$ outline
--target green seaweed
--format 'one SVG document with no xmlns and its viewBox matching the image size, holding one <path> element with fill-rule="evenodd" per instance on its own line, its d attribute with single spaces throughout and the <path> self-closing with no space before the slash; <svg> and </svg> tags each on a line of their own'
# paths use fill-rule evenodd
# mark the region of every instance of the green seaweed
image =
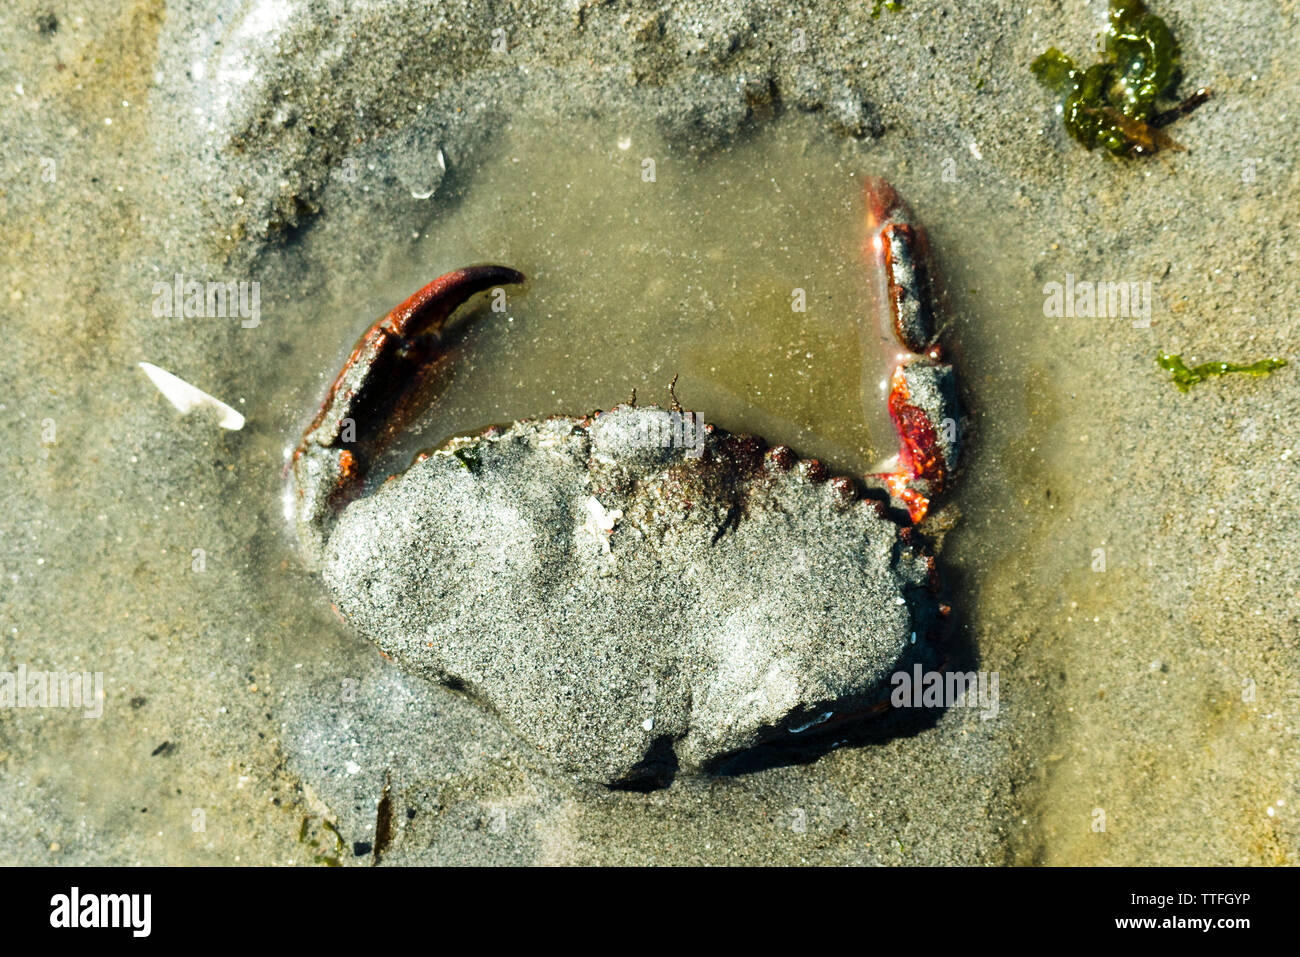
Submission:
<svg viewBox="0 0 1300 957">
<path fill-rule="evenodd" d="M 344 841 L 341 834 L 338 830 L 336 825 L 332 822 L 327 820 L 322 820 L 322 828 L 330 832 L 335 837 L 336 847 L 336 851 L 342 851 L 345 845 Z"/>
<path fill-rule="evenodd" d="M 1069 56 L 1052 46 L 1032 62 L 1031 70 L 1041 84 L 1062 97 L 1062 119 L 1069 135 L 1090 150 L 1100 146 L 1117 155 L 1151 153 L 1162 147 L 1176 148 L 1176 144 L 1151 123 L 1158 99 L 1172 95 L 1181 77 L 1179 46 L 1163 19 L 1149 12 L 1141 0 L 1111 0 L 1103 60 L 1081 70 Z"/>
<path fill-rule="evenodd" d="M 453 451 L 454 457 L 472 474 L 478 474 L 482 466 L 481 455 L 476 449 L 467 446 Z"/>
<path fill-rule="evenodd" d="M 887 9 L 892 13 L 901 11 L 902 7 L 902 0 L 873 0 L 873 6 L 870 15 L 873 19 L 879 18 L 882 8 Z"/>
<path fill-rule="evenodd" d="M 1286 360 L 1274 357 L 1263 359 L 1247 364 L 1237 364 L 1219 361 L 1202 363 L 1190 368 L 1185 365 L 1180 356 L 1167 353 L 1160 353 L 1155 361 L 1161 368 L 1170 372 L 1172 380 L 1181 392 L 1188 392 L 1190 387 L 1211 377 L 1234 373 L 1240 373 L 1258 377 L 1266 375 L 1288 364 Z"/>
<path fill-rule="evenodd" d="M 341 835 L 334 824 L 327 820 L 322 820 L 322 828 L 334 836 L 336 854 L 332 855 L 325 853 L 315 853 L 313 857 L 314 863 L 329 867 L 341 867 L 342 865 L 338 852 L 343 851 L 344 843 Z M 299 843 L 307 843 L 308 835 L 308 827 L 312 816 L 304 816 L 299 827 L 298 838 Z"/>
</svg>

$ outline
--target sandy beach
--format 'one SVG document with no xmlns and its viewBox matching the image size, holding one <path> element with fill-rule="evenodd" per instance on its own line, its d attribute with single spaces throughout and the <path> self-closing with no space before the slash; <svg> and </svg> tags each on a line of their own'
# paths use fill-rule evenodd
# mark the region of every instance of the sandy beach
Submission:
<svg viewBox="0 0 1300 957">
<path fill-rule="evenodd" d="M 1072 142 L 1028 65 L 1050 45 L 1091 63 L 1106 3 L 904 1 L 899 10 L 710 0 L 689 4 L 268 0 L 14 1 L 0 10 L 0 297 L 4 506 L 0 510 L 0 670 L 99 674 L 102 695 L 85 708 L 0 707 L 0 864 L 83 864 L 1293 864 L 1297 848 L 1300 607 L 1300 388 L 1298 376 L 1300 14 L 1293 2 L 1154 1 L 1181 46 L 1182 94 L 1207 86 L 1211 99 L 1167 128 L 1182 149 L 1120 160 Z M 862 180 L 891 180 L 927 228 L 941 278 L 944 341 L 968 408 L 965 468 L 929 526 L 966 661 L 999 679 L 997 712 L 956 706 L 902 733 L 855 738 L 810 760 L 762 762 L 645 791 L 613 790 L 560 772 L 478 701 L 401 669 L 337 618 L 319 579 L 305 570 L 283 507 L 286 459 L 357 336 L 377 317 L 443 270 L 503 261 L 529 275 L 527 292 L 468 332 L 444 398 L 384 464 L 399 472 L 417 449 L 499 422 L 612 408 L 631 392 L 665 406 L 674 373 L 684 402 L 728 430 L 753 432 L 856 475 L 892 450 L 856 325 L 872 294 L 861 264 Z M 1223 375 L 1180 391 L 1155 361 L 1165 351 L 1195 362 L 1291 361 L 1269 376 Z M 1136 288 L 1129 313 L 1053 314 L 1052 284 Z M 241 429 L 210 408 L 181 414 L 140 368 L 145 361 L 228 405 Z M 191 281 L 234 284 L 226 315 L 190 315 L 168 290 Z M 809 308 L 791 318 L 791 290 L 805 290 Z"/>
</svg>

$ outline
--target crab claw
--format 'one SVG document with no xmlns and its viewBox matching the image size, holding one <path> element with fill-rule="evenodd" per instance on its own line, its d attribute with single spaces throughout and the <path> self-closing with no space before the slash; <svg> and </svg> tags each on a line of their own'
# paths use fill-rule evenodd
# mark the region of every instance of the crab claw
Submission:
<svg viewBox="0 0 1300 957">
<path fill-rule="evenodd" d="M 942 492 L 957 464 L 959 445 L 957 426 L 960 416 L 952 367 L 944 362 L 937 337 L 931 286 L 932 268 L 926 236 L 892 186 L 880 179 L 869 179 L 865 191 L 868 230 L 867 259 L 883 272 L 885 291 L 881 327 L 902 349 L 889 376 L 888 410 L 900 440 L 897 467 L 878 475 L 892 496 L 906 507 L 912 522 L 917 524 L 926 516 L 932 498 Z"/>
<path fill-rule="evenodd" d="M 879 179 L 867 181 L 867 220 L 870 237 L 869 255 L 884 269 L 887 305 L 887 331 L 892 332 L 896 340 L 911 353 L 924 354 L 935 347 L 935 320 L 930 284 L 931 269 L 928 243 L 924 230 L 914 223 L 910 211 L 892 186 Z"/>
<path fill-rule="evenodd" d="M 419 409 L 422 386 L 450 355 L 440 335 L 449 317 L 472 295 L 499 285 L 523 283 L 525 276 L 505 266 L 487 265 L 454 270 L 429 283 L 368 328 L 357 343 L 331 387 L 317 415 L 304 434 L 292 457 L 291 507 L 309 567 L 318 567 L 331 521 L 338 510 L 359 493 L 373 460 Z"/>
</svg>

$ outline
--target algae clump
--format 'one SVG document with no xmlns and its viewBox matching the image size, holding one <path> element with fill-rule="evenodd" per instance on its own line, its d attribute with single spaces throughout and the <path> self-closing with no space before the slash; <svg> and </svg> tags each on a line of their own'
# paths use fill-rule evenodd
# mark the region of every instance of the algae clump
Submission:
<svg viewBox="0 0 1300 957">
<path fill-rule="evenodd" d="M 1157 100 L 1172 94 L 1181 77 L 1179 47 L 1166 23 L 1138 0 L 1111 0 L 1102 61 L 1081 70 L 1071 58 L 1053 46 L 1036 58 L 1030 68 L 1041 84 L 1063 97 L 1061 111 L 1067 133 L 1090 150 L 1100 146 L 1117 155 L 1149 154 L 1161 148 L 1182 149 L 1159 128 L 1194 108 L 1209 95 L 1202 90 L 1174 109 L 1156 115 Z"/>
</svg>

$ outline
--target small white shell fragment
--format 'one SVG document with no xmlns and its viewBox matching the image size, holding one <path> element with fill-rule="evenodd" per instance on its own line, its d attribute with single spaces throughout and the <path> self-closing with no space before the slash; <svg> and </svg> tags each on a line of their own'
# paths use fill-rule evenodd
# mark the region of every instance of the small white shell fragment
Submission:
<svg viewBox="0 0 1300 957">
<path fill-rule="evenodd" d="M 610 544 L 608 538 L 618 520 L 623 517 L 623 512 L 618 509 L 607 510 L 594 496 L 588 498 L 585 504 L 588 513 L 583 529 L 592 536 L 598 543 L 602 544 L 605 552 L 610 552 Z"/>
<path fill-rule="evenodd" d="M 202 408 L 212 408 L 221 413 L 218 426 L 230 430 L 241 430 L 245 423 L 245 417 L 233 408 L 171 373 L 150 363 L 142 361 L 137 364 L 168 401 L 183 414 Z"/>
<path fill-rule="evenodd" d="M 442 150 L 438 148 L 435 159 L 440 172 L 436 182 L 426 190 L 415 188 L 410 189 L 412 198 L 423 200 L 432 197 L 436 191 L 442 180 L 442 175 L 446 174 L 447 166 L 445 156 Z M 418 233 L 412 237 L 418 239 Z"/>
</svg>

